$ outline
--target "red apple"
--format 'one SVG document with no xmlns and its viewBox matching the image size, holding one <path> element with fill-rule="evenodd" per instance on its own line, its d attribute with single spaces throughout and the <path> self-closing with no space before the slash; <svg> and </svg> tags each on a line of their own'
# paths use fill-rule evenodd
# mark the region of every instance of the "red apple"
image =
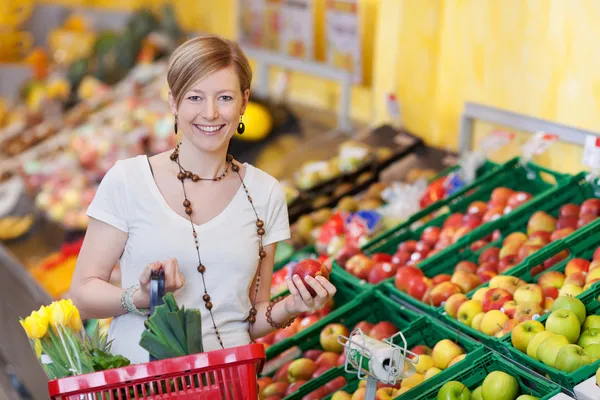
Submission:
<svg viewBox="0 0 600 400">
<path fill-rule="evenodd" d="M 395 265 L 399 266 L 403 266 L 407 264 L 406 263 L 410 261 L 412 253 L 402 251 L 398 251 L 393 255 L 392 260 L 391 262 Z"/>
<path fill-rule="evenodd" d="M 276 332 L 274 337 L 273 344 L 277 343 L 283 340 L 291 337 L 295 335 L 297 332 L 298 327 L 295 324 L 291 326 L 283 329 Z"/>
<path fill-rule="evenodd" d="M 392 323 L 388 321 L 381 321 L 374 326 L 369 335 L 372 339 L 373 338 L 377 340 L 381 340 L 389 338 L 398 332 L 398 328 Z"/>
<path fill-rule="evenodd" d="M 327 371 L 333 367 L 325 366 L 320 366 L 322 367 L 318 367 L 313 374 L 312 373 L 310 380 L 315 379 L 317 378 Z M 336 360 L 337 362 L 337 359 Z"/>
<path fill-rule="evenodd" d="M 562 206 L 561 207 L 559 211 L 559 217 L 573 217 L 577 218 L 579 216 L 580 212 L 580 207 L 579 205 L 570 203 L 571 204 L 566 204 Z"/>
<path fill-rule="evenodd" d="M 314 297 L 316 296 L 316 292 L 314 290 L 304 279 L 308 276 L 315 277 L 320 275 L 328 279 L 329 277 L 329 270 L 320 262 L 316 260 L 310 259 L 304 259 L 297 263 L 292 269 L 292 275 L 298 275 L 299 277 L 305 285 L 310 294 Z"/>
<path fill-rule="evenodd" d="M 460 239 L 473 231 L 473 228 L 472 228 L 468 226 L 463 226 L 459 228 L 458 229 L 452 239 L 452 243 L 455 243 Z"/>
<path fill-rule="evenodd" d="M 516 301 L 513 300 L 505 302 L 500 310 L 510 318 L 514 318 L 514 316 L 517 310 L 517 306 Z"/>
<path fill-rule="evenodd" d="M 447 300 L 444 305 L 444 309 L 449 316 L 455 319 L 458 313 L 458 310 L 461 305 L 468 300 L 465 294 L 459 293 L 461 294 L 455 294 L 451 296 Z"/>
<path fill-rule="evenodd" d="M 382 262 L 391 263 L 392 261 L 392 255 L 385 253 L 376 253 L 371 256 L 372 261 L 376 262 L 377 263 L 384 263 Z"/>
<path fill-rule="evenodd" d="M 539 250 L 544 246 L 542 245 L 541 245 L 524 244 L 519 250 L 518 256 L 517 257 L 520 262 L 524 261 L 525 259 Z"/>
<path fill-rule="evenodd" d="M 308 358 L 314 361 L 316 361 L 320 355 L 321 356 L 324 352 L 322 350 L 316 349 L 310 349 L 306 351 L 305 351 L 303 355 L 304 358 Z M 336 354 L 336 358 L 337 360 L 337 356 Z"/>
<path fill-rule="evenodd" d="M 454 213 L 449 216 L 446 219 L 443 224 L 443 229 L 446 228 L 452 227 L 457 228 L 461 226 L 463 221 L 463 214 L 459 213 Z"/>
<path fill-rule="evenodd" d="M 346 356 L 345 352 L 342 352 L 339 356 L 336 366 L 340 366 L 345 365 L 346 361 Z"/>
<path fill-rule="evenodd" d="M 498 269 L 498 263 L 496 262 L 484 262 L 478 267 L 476 272 L 479 273 L 484 271 L 488 271 L 492 272 L 497 273 Z"/>
<path fill-rule="evenodd" d="M 555 287 L 545 287 L 543 290 L 543 295 L 544 299 L 545 299 L 549 298 L 554 299 L 558 298 L 559 294 L 559 289 Z"/>
<path fill-rule="evenodd" d="M 496 247 L 492 247 L 485 249 L 480 255 L 478 259 L 478 264 L 482 264 L 486 262 L 498 262 L 500 259 L 501 249 L 500 249 Z"/>
<path fill-rule="evenodd" d="M 574 232 L 577 228 L 576 226 L 572 228 L 570 227 L 559 229 L 557 230 L 552 233 L 550 238 L 551 242 L 562 239 L 567 237 Z"/>
<path fill-rule="evenodd" d="M 368 336 L 374 325 L 368 322 L 363 320 L 358 323 L 357 324 L 354 328 L 355 329 L 360 329 L 364 334 Z"/>
<path fill-rule="evenodd" d="M 401 267 L 396 271 L 395 278 L 395 286 L 400 290 L 404 292 L 408 292 L 408 283 L 412 277 L 417 276 L 423 277 L 424 275 L 422 271 L 418 268 L 413 266 L 404 266 L 406 267 Z"/>
<path fill-rule="evenodd" d="M 519 305 L 515 314 L 514 319 L 521 322 L 528 320 L 532 320 L 536 317 L 538 317 L 544 314 L 544 309 L 540 304 L 536 304 L 532 303 L 533 304 L 527 304 Z"/>
<path fill-rule="evenodd" d="M 299 380 L 292 383 L 290 384 L 287 389 L 285 395 L 286 397 L 291 395 L 296 392 L 297 392 L 300 387 L 308 381 L 304 380 Z"/>
<path fill-rule="evenodd" d="M 443 282 L 449 282 L 451 279 L 451 275 L 447 274 L 440 274 L 431 279 L 434 286 L 439 284 Z"/>
<path fill-rule="evenodd" d="M 485 202 L 481 201 L 473 201 L 468 207 L 466 213 L 468 215 L 474 215 L 483 216 L 483 215 L 487 210 L 487 205 Z"/>
<path fill-rule="evenodd" d="M 276 382 L 288 382 L 288 369 L 292 361 L 290 361 L 281 366 L 276 372 L 273 377 L 273 381 Z"/>
<path fill-rule="evenodd" d="M 525 233 L 521 232 L 514 232 L 510 234 L 503 240 L 503 246 L 507 245 L 509 243 L 518 243 L 519 245 L 518 247 L 523 244 L 528 240 L 528 236 Z"/>
<path fill-rule="evenodd" d="M 586 275 L 588 275 L 584 272 L 576 272 L 567 276 L 565 280 L 564 284 L 573 284 L 577 286 L 583 287 L 585 285 L 586 281 Z"/>
<path fill-rule="evenodd" d="M 559 217 L 559 218 L 556 225 L 556 229 L 562 229 L 567 228 L 576 229 L 577 227 L 578 222 L 579 218 L 578 216 L 567 216 L 563 217 Z"/>
<path fill-rule="evenodd" d="M 426 291 L 433 286 L 431 279 L 424 277 L 413 277 L 409 280 L 407 294 L 412 297 L 418 300 L 422 299 Z"/>
<path fill-rule="evenodd" d="M 485 223 L 492 221 L 494 221 L 500 218 L 504 215 L 504 206 L 493 206 L 492 208 L 488 209 L 485 213 L 482 218 L 482 222 Z"/>
<path fill-rule="evenodd" d="M 600 260 L 600 246 L 594 251 L 592 259 L 595 261 L 596 260 Z"/>
<path fill-rule="evenodd" d="M 481 271 L 477 273 L 477 276 L 482 284 L 488 282 L 494 277 L 498 275 L 498 273 L 493 271 L 485 270 L 487 271 Z"/>
<path fill-rule="evenodd" d="M 431 247 L 432 247 L 436 244 L 440 237 L 441 231 L 441 227 L 431 226 L 425 229 L 421 235 L 421 240 L 426 243 Z"/>
<path fill-rule="evenodd" d="M 477 228 L 479 226 L 483 223 L 483 217 L 477 214 L 468 214 L 464 216 L 463 226 L 473 229 Z"/>
<path fill-rule="evenodd" d="M 591 198 L 586 200 L 581 204 L 580 211 L 580 215 L 589 214 L 593 214 L 597 216 L 600 216 L 600 199 L 598 198 Z"/>
<path fill-rule="evenodd" d="M 498 288 L 494 288 L 489 290 L 483 295 L 482 304 L 482 308 L 485 313 L 491 310 L 500 310 L 504 304 L 509 301 L 513 300 L 511 293 L 506 290 Z"/>
<path fill-rule="evenodd" d="M 553 288 L 560 289 L 564 284 L 566 277 L 564 274 L 558 271 L 547 271 L 538 279 L 538 283 L 542 289 Z"/>
<path fill-rule="evenodd" d="M 345 386 L 347 382 L 345 377 L 341 376 L 332 380 L 323 386 L 325 396 L 333 393 L 341 389 Z"/>
<path fill-rule="evenodd" d="M 524 245 L 524 242 L 522 243 L 515 241 L 510 241 L 512 242 L 505 243 L 500 250 L 498 255 L 500 262 L 504 259 L 509 256 L 517 256 L 521 247 Z"/>
<path fill-rule="evenodd" d="M 359 250 L 361 249 L 357 247 L 352 245 L 346 245 L 338 252 L 335 258 L 337 262 L 340 266 L 345 267 L 346 263 L 349 259 L 357 254 L 363 253 Z"/>
<path fill-rule="evenodd" d="M 303 397 L 302 400 L 320 400 L 326 397 L 325 388 L 321 387 Z"/>
<path fill-rule="evenodd" d="M 577 228 L 580 228 L 598 219 L 598 216 L 595 214 L 588 213 L 580 215 L 577 226 Z"/>
<path fill-rule="evenodd" d="M 438 307 L 442 305 L 451 295 L 462 292 L 459 286 L 451 282 L 444 282 L 440 284 L 433 287 L 430 294 L 431 298 L 431 305 Z"/>
<path fill-rule="evenodd" d="M 470 272 L 466 272 L 461 270 L 455 272 L 452 277 L 451 282 L 455 284 L 460 287 L 463 293 L 467 293 L 479 286 L 481 283 L 479 279 L 476 274 Z"/>
<path fill-rule="evenodd" d="M 533 197 L 530 193 L 520 191 L 512 194 L 509 198 L 506 205 L 512 209 L 514 209 L 518 207 L 528 201 Z"/>
<path fill-rule="evenodd" d="M 398 251 L 402 251 L 410 253 L 412 253 L 417 250 L 416 249 L 417 245 L 417 241 L 413 240 L 408 240 L 399 244 L 398 249 Z"/>
<path fill-rule="evenodd" d="M 386 279 L 390 278 L 394 276 L 397 268 L 393 264 L 386 262 L 379 262 L 374 265 L 369 272 L 368 277 L 368 282 L 372 284 L 376 284 Z"/>
<path fill-rule="evenodd" d="M 357 254 L 349 259 L 346 264 L 345 269 L 352 274 L 360 279 L 366 280 L 371 269 L 375 263 L 367 256 L 363 254 Z"/>
<path fill-rule="evenodd" d="M 589 265 L 588 271 L 588 275 L 594 270 L 600 268 L 600 260 L 593 260 Z"/>
<path fill-rule="evenodd" d="M 590 265 L 590 261 L 582 258 L 574 258 L 568 262 L 565 268 L 565 274 L 567 277 L 572 274 L 580 272 L 587 273 L 589 269 Z"/>
<path fill-rule="evenodd" d="M 541 231 L 536 231 L 532 233 L 530 233 L 528 241 L 524 244 L 536 244 L 545 245 L 551 242 L 551 237 L 552 233 L 551 232 Z M 541 240 L 532 240 L 535 239 L 538 238 Z"/>
<path fill-rule="evenodd" d="M 455 267 L 455 272 L 458 271 L 463 271 L 471 273 L 475 273 L 477 270 L 477 265 L 471 261 L 463 260 L 458 263 Z"/>
<path fill-rule="evenodd" d="M 530 273 L 532 277 L 536 276 L 541 273 L 545 270 L 543 265 L 538 265 L 531 268 Z"/>
<path fill-rule="evenodd" d="M 512 189 L 504 187 L 498 187 L 492 191 L 490 201 L 492 204 L 503 206 L 507 204 L 510 198 L 514 193 Z"/>
<path fill-rule="evenodd" d="M 418 345 L 409 350 L 413 353 L 419 355 L 430 355 L 432 354 L 432 350 L 429 346 L 425 345 Z"/>
<path fill-rule="evenodd" d="M 540 231 L 553 232 L 556 227 L 556 219 L 547 213 L 543 211 L 537 211 L 529 218 L 527 229 L 527 233 L 530 235 L 535 232 Z"/>
</svg>

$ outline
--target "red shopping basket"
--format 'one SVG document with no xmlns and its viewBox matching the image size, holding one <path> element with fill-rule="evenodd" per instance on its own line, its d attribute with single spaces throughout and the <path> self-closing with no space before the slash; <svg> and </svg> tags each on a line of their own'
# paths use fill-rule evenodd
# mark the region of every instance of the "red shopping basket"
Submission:
<svg viewBox="0 0 600 400">
<path fill-rule="evenodd" d="M 265 352 L 263 344 L 251 344 L 249 345 L 140 364 L 88 374 L 55 380 L 47 383 L 51 400 L 120 400 L 141 399 L 164 400 L 193 400 L 254 400 L 258 399 L 257 382 L 257 375 L 262 369 L 265 359 Z"/>
<path fill-rule="evenodd" d="M 154 361 L 151 356 L 151 362 L 55 380 L 48 383 L 49 396 L 53 400 L 128 400 L 137 399 L 160 400 L 254 400 L 258 399 L 257 374 L 261 372 L 266 358 L 265 349 L 261 343 L 248 345 L 162 360 Z M 151 273 L 150 300 L 150 314 L 161 303 L 164 292 L 164 271 L 158 270 Z"/>
</svg>

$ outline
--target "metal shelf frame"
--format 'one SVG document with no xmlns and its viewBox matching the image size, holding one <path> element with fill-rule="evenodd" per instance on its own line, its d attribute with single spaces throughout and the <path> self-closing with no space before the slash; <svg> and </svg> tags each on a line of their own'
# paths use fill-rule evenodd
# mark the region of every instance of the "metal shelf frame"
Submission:
<svg viewBox="0 0 600 400">
<path fill-rule="evenodd" d="M 542 131 L 549 133 L 556 134 L 561 142 L 570 143 L 583 146 L 588 135 L 600 136 L 600 133 L 561 124 L 554 122 L 509 111 L 477 103 L 466 102 L 464 108 L 461 118 L 459 136 L 459 152 L 462 154 L 472 150 L 473 129 L 474 121 L 478 120 L 486 122 L 505 126 L 516 130 L 534 133 Z"/>
</svg>

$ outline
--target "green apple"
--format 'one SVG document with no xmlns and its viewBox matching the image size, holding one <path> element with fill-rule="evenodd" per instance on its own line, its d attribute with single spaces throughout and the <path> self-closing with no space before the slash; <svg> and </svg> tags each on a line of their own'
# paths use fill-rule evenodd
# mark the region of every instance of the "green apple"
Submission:
<svg viewBox="0 0 600 400">
<path fill-rule="evenodd" d="M 593 362 L 592 357 L 586 353 L 584 349 L 579 346 L 571 344 L 562 348 L 559 352 L 556 358 L 555 367 L 557 369 L 569 373 L 575 371 L 581 367 L 585 365 L 589 365 Z"/>
<path fill-rule="evenodd" d="M 548 338 L 541 342 L 537 351 L 537 359 L 547 365 L 553 367 L 555 366 L 556 358 L 560 350 L 569 344 L 568 339 L 562 335 L 557 334 Z"/>
<path fill-rule="evenodd" d="M 596 361 L 600 359 L 600 344 L 596 343 L 592 344 L 585 346 L 584 347 L 585 352 L 592 357 L 593 361 Z"/>
<path fill-rule="evenodd" d="M 513 328 L 511 340 L 514 347 L 522 352 L 526 352 L 529 342 L 535 337 L 538 332 L 544 331 L 544 326 L 541 322 L 537 321 L 525 321 L 518 324 L 517 326 Z"/>
<path fill-rule="evenodd" d="M 540 400 L 539 397 L 528 395 L 521 395 L 515 400 Z"/>
<path fill-rule="evenodd" d="M 483 400 L 483 398 L 481 392 L 482 392 L 482 388 L 483 387 L 479 386 L 472 392 L 470 400 Z"/>
<path fill-rule="evenodd" d="M 456 381 L 449 381 L 443 385 L 439 392 L 438 391 L 437 400 L 470 400 L 471 396 L 470 390 L 466 386 L 460 382 Z"/>
<path fill-rule="evenodd" d="M 588 330 L 584 330 L 581 334 L 577 343 L 580 347 L 585 347 L 592 344 L 600 343 L 600 329 L 590 329 Z"/>
<path fill-rule="evenodd" d="M 552 312 L 545 323 L 546 330 L 566 337 L 570 343 L 577 343 L 581 330 L 581 326 L 578 318 L 572 310 L 561 309 Z"/>
<path fill-rule="evenodd" d="M 486 376 L 482 385 L 482 392 L 481 392 L 483 400 L 515 400 L 518 395 L 519 387 L 516 379 L 504 372 L 500 371 L 493 371 Z"/>
<path fill-rule="evenodd" d="M 554 333 L 547 331 L 543 331 L 536 334 L 533 339 L 529 342 L 527 349 L 527 355 L 532 358 L 537 359 L 537 353 L 539 345 L 546 339 L 550 337 L 555 335 Z"/>
<path fill-rule="evenodd" d="M 580 322 L 580 325 L 584 324 L 587 315 L 585 306 L 582 301 L 575 297 L 567 296 L 559 296 L 554 302 L 551 311 L 553 312 L 559 310 L 569 310 L 575 313 Z"/>
<path fill-rule="evenodd" d="M 600 315 L 591 315 L 586 318 L 586 319 L 582 327 L 582 331 L 584 331 L 590 329 L 600 329 Z"/>
</svg>

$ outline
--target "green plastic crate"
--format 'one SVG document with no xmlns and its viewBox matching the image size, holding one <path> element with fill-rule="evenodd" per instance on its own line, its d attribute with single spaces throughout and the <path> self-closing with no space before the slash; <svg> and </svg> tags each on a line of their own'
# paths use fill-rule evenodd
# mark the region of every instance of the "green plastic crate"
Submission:
<svg viewBox="0 0 600 400">
<path fill-rule="evenodd" d="M 495 371 L 502 371 L 516 378 L 520 388 L 520 394 L 526 394 L 538 397 L 542 400 L 548 400 L 562 391 L 559 386 L 547 380 L 540 378 L 528 371 L 508 361 L 499 354 L 491 353 L 487 353 L 467 368 L 454 374 L 443 381 L 436 383 L 426 391 L 417 396 L 411 398 L 411 400 L 436 400 L 438 392 L 447 381 L 459 381 L 469 388 L 471 392 L 481 385 L 488 374 Z M 402 399 L 403 395 L 397 398 Z"/>
<path fill-rule="evenodd" d="M 441 226 L 448 216 L 452 213 L 465 211 L 472 202 L 477 200 L 488 201 L 493 190 L 498 187 L 502 186 L 517 190 L 526 191 L 535 195 L 542 193 L 555 186 L 570 182 L 571 175 L 559 173 L 537 165 L 533 163 L 529 163 L 523 166 L 518 158 L 515 158 L 499 166 L 489 162 L 484 166 L 483 171 L 476 180 L 447 198 L 439 201 L 411 216 L 407 221 L 380 235 L 362 247 L 363 251 L 369 254 L 380 252 L 392 254 L 396 251 L 397 246 L 400 242 L 411 239 L 418 240 L 427 226 Z M 435 213 L 442 214 L 434 217 L 431 221 L 424 223 L 419 227 L 413 227 L 426 217 Z"/>
<path fill-rule="evenodd" d="M 401 395 L 398 399 L 407 400 L 413 399 L 436 383 L 446 381 L 449 377 L 470 366 L 484 355 L 484 347 L 465 335 L 459 335 L 454 331 L 448 328 L 429 316 L 424 316 L 407 328 L 402 331 L 409 349 L 417 345 L 423 344 L 433 347 L 439 340 L 448 339 L 456 341 L 465 349 L 467 356 L 459 363 L 442 371 L 421 384 Z M 322 376 L 304 385 L 293 395 L 286 398 L 286 400 L 298 400 L 334 379 L 341 376 L 346 377 L 347 385 L 341 389 L 351 393 L 360 385 L 356 374 L 347 374 L 343 366 L 330 371 Z M 352 316 L 353 310 L 348 310 L 348 318 L 354 323 L 359 321 Z M 354 312 L 362 316 L 362 307 Z"/>
<path fill-rule="evenodd" d="M 503 344 L 507 351 L 507 355 L 519 363 L 526 366 L 543 375 L 547 375 L 551 380 L 572 391 L 575 386 L 594 375 L 600 366 L 600 360 L 570 373 L 567 373 L 546 365 L 539 361 L 532 358 L 516 349 L 512 345 L 511 335 L 507 335 L 503 340 Z M 596 284 L 591 288 L 577 297 L 586 305 L 587 315 L 600 315 L 600 304 L 599 300 L 600 292 L 600 285 Z M 537 320 L 544 324 L 550 314 L 548 313 Z"/>
<path fill-rule="evenodd" d="M 330 315 L 336 315 L 360 298 L 363 295 L 371 290 L 364 290 L 355 286 L 340 276 L 338 272 L 333 270 L 329 278 L 330 282 L 336 287 L 336 293 L 333 299 L 335 308 Z M 266 352 L 268 361 L 285 350 L 295 345 L 297 337 L 310 330 L 309 328 L 290 338 L 285 339 L 269 347 Z M 323 319 L 315 324 L 315 326 L 324 326 Z M 416 313 L 413 312 L 413 317 L 419 317 Z M 290 294 L 286 290 L 283 295 Z"/>
</svg>

